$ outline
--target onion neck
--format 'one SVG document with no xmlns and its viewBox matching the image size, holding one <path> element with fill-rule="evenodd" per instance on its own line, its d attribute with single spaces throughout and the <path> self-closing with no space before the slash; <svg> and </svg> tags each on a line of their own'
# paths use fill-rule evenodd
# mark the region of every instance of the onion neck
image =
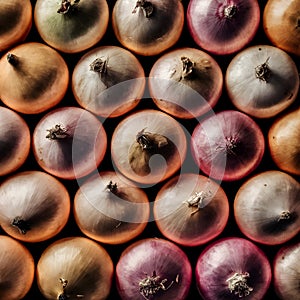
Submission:
<svg viewBox="0 0 300 300">
<path fill-rule="evenodd" d="M 221 145 L 217 147 L 216 148 L 217 152 L 219 150 L 223 152 L 224 154 L 229 155 L 236 155 L 236 151 L 238 147 L 239 143 L 239 141 L 237 137 L 229 136 L 227 137 L 225 137 L 225 142 Z"/>
<path fill-rule="evenodd" d="M 278 220 L 279 222 L 283 221 L 288 220 L 291 218 L 291 214 L 290 211 L 286 210 L 288 211 L 282 211 L 280 215 L 279 216 Z"/>
<path fill-rule="evenodd" d="M 194 69 L 195 63 L 192 61 L 187 57 L 181 57 L 182 67 L 182 74 L 180 79 L 183 79 L 187 77 L 188 76 L 193 73 Z"/>
<path fill-rule="evenodd" d="M 96 58 L 90 65 L 90 70 L 98 73 L 102 75 L 107 73 L 107 60 L 103 60 L 100 58 Z"/>
<path fill-rule="evenodd" d="M 191 214 L 191 216 L 197 213 L 198 212 L 205 206 L 204 201 L 208 197 L 210 196 L 210 190 L 209 192 L 203 191 L 199 191 L 201 192 L 195 192 L 189 199 L 184 201 L 189 207 L 196 207 L 196 211 L 195 209 Z"/>
<path fill-rule="evenodd" d="M 14 67 L 16 67 L 19 63 L 19 59 L 15 54 L 9 53 L 8 53 L 6 57 L 8 62 L 9 63 Z"/>
<path fill-rule="evenodd" d="M 24 235 L 31 229 L 28 222 L 22 219 L 22 218 L 18 216 L 16 217 L 15 217 L 11 223 L 13 227 L 14 226 L 17 227 L 20 232 Z"/>
<path fill-rule="evenodd" d="M 238 272 L 234 274 L 229 278 L 225 281 L 228 283 L 228 288 L 230 292 L 235 294 L 236 295 L 240 298 L 248 296 L 253 290 L 253 288 L 249 286 L 248 285 L 247 281 L 250 276 L 251 275 L 247 272 L 243 273 L 238 273 Z"/>
<path fill-rule="evenodd" d="M 118 188 L 117 183 L 114 183 L 111 181 L 110 180 L 106 187 L 107 190 L 112 193 L 116 195 L 118 192 Z"/>
<path fill-rule="evenodd" d="M 237 6 L 233 4 L 234 5 L 229 5 L 225 7 L 223 13 L 225 18 L 230 19 L 231 19 L 236 15 L 237 11 Z"/>
<path fill-rule="evenodd" d="M 147 18 L 151 17 L 151 16 L 153 13 L 154 8 L 152 3 L 150 1 L 142 0 L 138 0 L 134 9 L 132 12 L 134 14 L 136 13 L 138 9 L 141 9 L 143 13 L 143 15 Z"/>
<path fill-rule="evenodd" d="M 168 139 L 163 136 L 159 134 L 153 134 L 149 132 L 146 132 L 145 129 L 144 129 L 137 133 L 136 140 L 142 149 L 143 150 L 151 152 L 154 151 L 154 152 L 159 148 L 168 144 Z"/>
<path fill-rule="evenodd" d="M 52 128 L 47 130 L 47 132 L 50 132 L 46 135 L 46 139 L 47 138 L 51 140 L 60 140 L 68 138 L 70 136 L 66 128 L 62 127 L 62 125 L 58 124 L 57 124 Z"/>
<path fill-rule="evenodd" d="M 81 0 L 73 0 L 73 4 L 71 1 L 72 0 L 62 0 L 60 8 L 57 11 L 57 13 L 62 14 L 66 14 L 70 12 L 80 1 Z"/>
<path fill-rule="evenodd" d="M 268 82 L 271 75 L 271 71 L 268 65 L 268 62 L 270 58 L 269 56 L 266 61 L 262 64 L 259 65 L 255 67 L 255 72 L 256 78 L 265 82 Z"/>
</svg>

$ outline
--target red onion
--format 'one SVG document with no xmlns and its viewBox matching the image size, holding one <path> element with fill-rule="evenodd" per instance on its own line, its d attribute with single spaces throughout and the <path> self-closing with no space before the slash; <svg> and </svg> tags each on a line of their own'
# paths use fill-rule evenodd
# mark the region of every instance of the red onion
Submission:
<svg viewBox="0 0 300 300">
<path fill-rule="evenodd" d="M 244 298 L 248 300 L 262 300 L 269 287 L 271 280 L 271 266 L 265 254 L 253 243 L 245 239 L 234 237 L 229 237 L 217 241 L 209 245 L 205 249 L 200 255 L 197 262 L 195 273 L 197 286 L 202 297 L 206 300 L 231 300 Z"/>
<path fill-rule="evenodd" d="M 283 246 L 277 253 L 275 257 L 273 266 L 274 280 L 274 284 L 275 290 L 280 299 L 284 300 L 288 300 L 295 299 L 299 298 L 300 292 L 300 284 L 299 286 L 300 278 L 300 242 L 299 242 Z"/>
<path fill-rule="evenodd" d="M 143 300 L 147 299 L 168 300 L 172 299 L 181 300 L 186 299 L 190 288 L 192 277 L 192 269 L 186 254 L 176 245 L 168 241 L 161 239 L 150 238 L 148 239 L 139 240 L 124 250 L 116 266 L 116 276 L 117 288 L 122 300 Z"/>
<path fill-rule="evenodd" d="M 216 61 L 208 54 L 200 50 L 192 48 L 181 48 L 169 52 L 160 57 L 155 63 L 151 69 L 148 82 L 151 96 L 158 107 L 168 113 L 176 117 L 183 118 L 194 118 L 204 114 L 214 107 L 221 96 L 223 83 L 223 77 L 221 69 Z"/>
<path fill-rule="evenodd" d="M 231 54 L 240 50 L 253 39 L 258 29 L 260 20 L 260 9 L 257 0 L 190 0 L 187 11 L 187 24 L 192 37 L 200 47 L 212 53 L 219 55 L 224 55 Z"/>
<path fill-rule="evenodd" d="M 238 180 L 250 174 L 260 163 L 264 153 L 265 144 L 263 134 L 261 130 L 254 120 L 245 114 L 234 110 L 227 110 L 208 117 L 199 123 L 193 131 L 191 143 L 191 148 L 194 159 L 201 170 L 206 174 L 218 180 L 231 181 Z"/>
<path fill-rule="evenodd" d="M 239 188 L 234 201 L 234 213 L 237 224 L 241 231 L 249 238 L 257 242 L 270 245 L 283 244 L 295 236 L 300 232 L 300 204 L 299 200 L 300 192 L 300 183 L 289 175 L 283 172 L 275 170 L 270 170 L 259 174 L 249 179 Z"/>
<path fill-rule="evenodd" d="M 107 148 L 107 137 L 104 128 L 99 120 L 91 113 L 83 109 L 75 107 L 63 107 L 52 111 L 47 114 L 40 120 L 35 129 L 33 135 L 33 149 L 35 157 L 40 166 L 46 171 L 55 176 L 66 179 L 73 179 L 82 177 L 94 171 L 103 159 Z"/>
<path fill-rule="evenodd" d="M 215 182 L 204 176 L 196 174 L 182 174 L 179 176 L 175 177 L 167 182 L 159 191 L 155 199 L 153 210 L 155 221 L 161 233 L 169 239 L 177 243 L 187 246 L 197 246 L 206 243 L 220 234 L 224 229 L 228 219 L 229 213 L 229 206 L 227 197 L 223 189 Z"/>
</svg>

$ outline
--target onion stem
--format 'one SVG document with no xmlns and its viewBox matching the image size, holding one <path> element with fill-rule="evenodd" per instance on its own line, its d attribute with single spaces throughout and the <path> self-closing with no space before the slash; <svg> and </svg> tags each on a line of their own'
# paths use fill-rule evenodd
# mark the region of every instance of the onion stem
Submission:
<svg viewBox="0 0 300 300">
<path fill-rule="evenodd" d="M 27 221 L 24 220 L 20 217 L 18 216 L 14 218 L 11 224 L 19 229 L 20 232 L 24 235 L 31 229 Z"/>
<path fill-rule="evenodd" d="M 57 11 L 57 13 L 64 14 L 68 13 L 72 7 L 73 7 L 79 3 L 81 1 L 79 0 L 74 0 L 72 5 L 71 0 L 62 0 L 60 8 Z"/>
<path fill-rule="evenodd" d="M 211 193 L 210 192 L 200 191 L 201 192 L 196 192 L 187 200 L 183 202 L 186 203 L 187 203 L 189 207 L 196 207 L 197 209 L 192 212 L 191 215 L 193 215 L 201 210 L 204 206 L 204 202 L 205 198 L 209 197 Z"/>
<path fill-rule="evenodd" d="M 157 148 L 159 148 L 168 144 L 168 140 L 164 137 L 162 135 L 149 133 L 150 132 L 145 132 L 145 129 L 144 129 L 137 133 L 136 140 L 138 142 L 142 149 L 143 150 L 154 150 Z"/>
<path fill-rule="evenodd" d="M 103 60 L 100 58 L 96 58 L 90 65 L 90 70 L 101 74 L 105 74 L 107 71 L 107 60 Z"/>
<path fill-rule="evenodd" d="M 195 65 L 195 63 L 191 61 L 188 57 L 181 57 L 182 65 L 183 65 L 182 72 L 182 77 L 179 79 L 187 77 L 189 75 L 193 72 L 193 69 Z"/>
<path fill-rule="evenodd" d="M 280 215 L 278 219 L 278 221 L 287 220 L 291 218 L 291 213 L 288 211 L 283 211 Z"/>
<path fill-rule="evenodd" d="M 114 194 L 116 194 L 118 190 L 117 183 L 113 183 L 111 180 L 107 185 L 106 187 L 108 191 Z"/>
<path fill-rule="evenodd" d="M 148 18 L 153 14 L 153 9 L 154 11 L 153 4 L 151 2 L 144 0 L 140 0 L 136 2 L 136 5 L 132 13 L 136 13 L 138 8 L 142 8 L 141 9 L 145 17 Z"/>
<path fill-rule="evenodd" d="M 224 16 L 228 19 L 232 19 L 237 12 L 237 6 L 235 5 L 228 5 L 230 6 L 226 6 L 224 9 Z"/>
<path fill-rule="evenodd" d="M 255 74 L 257 78 L 265 82 L 268 82 L 269 79 L 271 74 L 271 71 L 268 65 L 268 62 L 270 58 L 269 56 L 264 63 L 259 65 L 256 67 L 255 68 Z"/>
<path fill-rule="evenodd" d="M 6 57 L 7 57 L 7 61 L 13 66 L 17 66 L 19 62 L 18 57 L 15 55 L 11 53 L 8 53 Z"/>
<path fill-rule="evenodd" d="M 47 130 L 49 133 L 45 137 L 51 140 L 55 140 L 64 139 L 69 137 L 69 135 L 66 128 L 65 128 L 61 126 L 63 125 L 57 124 L 52 128 Z"/>
<path fill-rule="evenodd" d="M 248 296 L 253 290 L 253 288 L 248 286 L 247 282 L 247 278 L 251 277 L 250 276 L 248 272 L 244 272 L 246 273 L 236 273 L 226 280 L 227 283 L 228 281 L 228 287 L 231 293 L 235 293 L 234 294 L 239 296 L 240 298 Z"/>
</svg>

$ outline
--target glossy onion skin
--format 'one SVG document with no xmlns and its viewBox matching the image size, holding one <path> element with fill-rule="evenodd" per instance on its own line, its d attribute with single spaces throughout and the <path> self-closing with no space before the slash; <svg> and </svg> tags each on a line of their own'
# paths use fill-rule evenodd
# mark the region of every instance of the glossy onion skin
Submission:
<svg viewBox="0 0 300 300">
<path fill-rule="evenodd" d="M 199 257 L 196 266 L 195 273 L 197 286 L 202 297 L 206 300 L 233 300 L 237 299 L 258 300 L 262 300 L 270 285 L 271 279 L 271 266 L 265 254 L 253 243 L 245 239 L 234 237 L 228 237 L 217 241 L 206 247 Z M 248 287 L 253 288 L 249 295 L 240 297 L 229 289 L 227 280 L 236 273 L 245 273 L 249 273 L 247 280 Z"/>
<path fill-rule="evenodd" d="M 101 246 L 95 242 L 89 239 L 81 237 L 71 237 L 58 240 L 46 248 L 42 254 L 37 264 L 36 272 L 38 287 L 45 298 L 51 300 L 56 300 L 61 294 L 67 298 L 74 299 L 81 298 L 93 300 L 102 300 L 107 299 L 111 288 L 113 272 L 113 263 L 107 251 Z M 65 289 L 60 280 L 60 279 L 68 281 Z"/>
<path fill-rule="evenodd" d="M 82 232 L 89 237 L 103 243 L 114 244 L 119 244 L 127 242 L 141 234 L 148 222 L 150 211 L 150 207 L 147 195 L 142 189 L 136 187 L 128 180 L 119 174 L 111 171 L 101 172 L 93 176 L 84 182 L 80 187 L 75 196 L 74 203 L 74 216 L 77 224 Z M 117 191 L 109 190 L 108 184 L 117 185 Z"/>
<path fill-rule="evenodd" d="M 248 44 L 254 37 L 258 29 L 260 20 L 260 9 L 257 0 L 227 0 L 223 1 L 219 0 L 190 0 L 187 11 L 187 23 L 190 33 L 194 40 L 200 47 L 209 52 L 218 55 L 226 55 L 234 53 L 240 50 Z M 232 7 L 236 7 L 236 11 L 234 12 L 232 17 L 226 17 L 223 10 Z"/>
<path fill-rule="evenodd" d="M 286 245 L 281 248 L 277 253 L 274 260 L 273 264 L 274 284 L 275 290 L 280 299 L 285 300 L 296 299 L 299 297 L 300 291 L 299 281 L 300 279 L 300 242 L 295 243 Z"/>
<path fill-rule="evenodd" d="M 107 148 L 107 136 L 104 128 L 99 120 L 91 113 L 83 109 L 75 107 L 61 107 L 48 113 L 39 121 L 34 130 L 33 135 L 33 150 L 35 158 L 40 166 L 47 172 L 60 178 L 72 180 L 76 178 L 80 178 L 87 175 L 97 168 L 103 159 Z M 49 136 L 49 130 L 53 129 L 58 124 L 63 130 L 67 130 L 65 138 L 50 139 L 45 136 Z"/>
<path fill-rule="evenodd" d="M 261 130 L 254 120 L 245 114 L 234 110 L 224 110 L 208 117 L 199 123 L 195 128 L 192 135 L 191 146 L 192 155 L 196 163 L 203 172 L 207 175 L 218 180 L 230 181 L 239 180 L 243 178 L 255 170 L 262 160 L 265 148 L 265 143 L 263 134 Z"/>
<path fill-rule="evenodd" d="M 126 113 L 135 107 L 139 102 L 143 94 L 145 86 L 145 74 L 142 66 L 136 57 L 130 52 L 120 47 L 112 46 L 103 46 L 91 50 L 82 57 L 76 65 L 72 77 L 72 88 L 74 96 L 80 106 L 100 116 L 107 117 L 117 117 Z M 91 65 L 97 59 L 101 59 L 100 71 L 91 69 Z"/>
<path fill-rule="evenodd" d="M 296 64 L 288 54 L 282 50 L 273 46 L 265 45 L 255 45 L 242 51 L 234 57 L 228 66 L 225 77 L 225 83 L 228 95 L 233 104 L 240 110 L 252 116 L 259 118 L 269 118 L 276 115 L 291 105 L 295 100 L 297 96 L 299 88 L 299 77 Z M 264 78 L 257 77 L 256 70 L 265 63 L 270 73 Z"/>
<path fill-rule="evenodd" d="M 283 171 L 297 175 L 300 175 L 300 163 L 299 159 L 300 153 L 300 110 L 296 109 L 285 114 L 275 120 L 269 130 L 268 135 L 268 140 L 270 153 L 273 160 L 278 167 Z"/>
<path fill-rule="evenodd" d="M 23 165 L 27 158 L 29 154 L 31 141 L 30 131 L 28 125 L 22 117 L 12 110 L 4 107 L 0 107 L 0 162 L 1 166 L 0 171 L 0 176 L 3 176 L 13 172 Z"/>
<path fill-rule="evenodd" d="M 112 25 L 116 36 L 120 43 L 126 48 L 140 55 L 149 56 L 157 55 L 174 45 L 178 40 L 182 31 L 184 23 L 184 11 L 182 3 L 178 0 L 165 0 L 167 1 L 153 0 L 147 1 L 153 5 L 153 13 L 148 17 L 145 16 L 142 8 L 137 7 L 135 13 L 134 13 L 138 0 L 117 0 L 112 13 Z"/>
<path fill-rule="evenodd" d="M 16 239 L 26 242 L 40 242 L 52 238 L 62 230 L 68 220 L 70 209 L 70 198 L 68 192 L 62 183 L 60 183 L 57 179 L 46 173 L 38 171 L 25 171 L 13 175 L 0 184 L 0 225 L 5 232 Z M 29 230 L 22 232 L 23 226 L 15 226 L 11 223 L 17 219 L 27 222 L 25 223 L 29 226 Z"/>
<path fill-rule="evenodd" d="M 160 57 L 154 64 L 151 69 L 148 82 L 149 86 L 150 94 L 157 106 L 164 111 L 176 117 L 183 118 L 192 118 L 201 116 L 213 108 L 216 104 L 221 96 L 223 84 L 223 77 L 221 69 L 217 62 L 208 54 L 200 50 L 193 48 L 181 48 L 169 52 Z M 192 68 L 189 66 L 192 64 Z"/>
<path fill-rule="evenodd" d="M 22 244 L 14 239 L 8 236 L 0 235 L 0 283 L 1 287 L 0 294 L 1 299 L 10 300 L 18 300 L 24 298 L 29 291 L 32 285 L 34 278 L 34 272 L 35 268 L 34 264 L 34 260 L 31 254 L 27 248 Z"/>
<path fill-rule="evenodd" d="M 300 0 L 271 0 L 266 3 L 263 14 L 263 27 L 266 34 L 269 39 L 275 46 L 280 48 L 290 53 L 300 56 L 300 42 L 299 44 L 300 36 L 299 18 L 300 14 Z"/>
<path fill-rule="evenodd" d="M 118 124 L 113 133 L 111 145 L 111 153 L 112 159 L 119 172 L 135 182 L 145 184 L 152 184 L 160 182 L 173 175 L 181 166 L 185 158 L 187 147 L 185 133 L 179 123 L 172 117 L 160 111 L 151 109 L 147 109 L 142 111 L 138 111 L 130 115 L 124 119 Z M 154 135 L 155 134 L 168 139 L 167 149 L 162 148 L 162 152 L 150 156 L 149 164 L 144 163 L 143 150 L 136 141 L 137 137 L 142 131 L 148 132 Z M 148 173 L 143 173 L 132 167 L 129 154 L 134 144 L 136 148 L 135 152 L 139 151 L 135 158 L 138 161 L 137 166 L 149 166 L 150 170 Z M 158 143 L 163 141 L 156 139 Z"/>
<path fill-rule="evenodd" d="M 62 99 L 67 91 L 69 80 L 69 71 L 66 63 L 59 53 L 45 44 L 34 42 L 28 42 L 19 45 L 7 52 L 0 60 L 0 99 L 10 108 L 24 114 L 35 114 L 43 112 L 57 105 Z M 17 60 L 16 64 L 8 62 L 7 55 L 9 54 L 15 55 Z"/>
<path fill-rule="evenodd" d="M 275 170 L 271 170 L 257 174 L 246 181 L 239 189 L 235 197 L 234 204 L 234 214 L 236 222 L 242 233 L 252 240 L 263 244 L 272 245 L 278 245 L 286 242 L 298 234 L 300 230 L 300 205 L 299 201 L 300 189 L 300 183 L 291 176 L 283 172 Z"/>
<path fill-rule="evenodd" d="M 207 177 L 199 174 L 186 173 L 175 177 L 168 181 L 159 191 L 155 199 L 153 210 L 156 223 L 161 233 L 169 239 L 179 244 L 186 246 L 198 246 L 208 242 L 219 235 L 225 227 L 229 216 L 229 205 L 227 197 L 223 189 L 218 184 Z M 198 196 L 198 203 L 192 204 Z M 196 195 L 197 192 L 201 195 Z"/>
<path fill-rule="evenodd" d="M 185 253 L 177 246 L 171 242 L 163 239 L 151 238 L 137 241 L 124 250 L 116 266 L 116 279 L 117 289 L 122 300 L 145 300 L 145 295 L 140 289 L 139 283 L 146 278 L 153 275 L 153 271 L 159 278 L 159 282 L 165 279 L 164 285 L 167 289 L 166 290 L 160 289 L 156 292 L 153 298 L 149 296 L 149 299 L 163 300 L 170 299 L 182 300 L 186 299 L 190 288 L 192 277 L 192 271 L 190 263 Z"/>
<path fill-rule="evenodd" d="M 105 33 L 109 22 L 109 8 L 106 0 L 81 0 L 76 4 L 74 4 L 74 0 L 70 0 L 71 4 L 71 8 L 64 14 L 56 12 L 60 9 L 62 1 L 44 0 L 37 0 L 35 5 L 34 14 L 34 19 L 38 32 L 43 40 L 52 47 L 60 51 L 67 53 L 77 53 L 85 50 L 93 46 L 101 40 Z"/>
</svg>

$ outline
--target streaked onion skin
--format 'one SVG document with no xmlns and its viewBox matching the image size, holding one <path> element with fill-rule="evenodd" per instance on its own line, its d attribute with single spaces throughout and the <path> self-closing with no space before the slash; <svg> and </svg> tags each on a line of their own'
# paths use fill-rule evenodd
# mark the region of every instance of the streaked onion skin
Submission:
<svg viewBox="0 0 300 300">
<path fill-rule="evenodd" d="M 240 110 L 252 116 L 259 118 L 269 118 L 276 115 L 291 105 L 296 99 L 299 89 L 299 77 L 297 67 L 295 63 L 287 53 L 277 47 L 266 45 L 255 45 L 240 52 L 234 57 L 228 66 L 225 77 L 225 83 L 228 95 L 233 104 Z"/>
<path fill-rule="evenodd" d="M 15 238 L 27 242 L 38 242 L 46 240 L 58 234 L 67 223 L 70 211 L 70 198 L 67 189 L 57 179 L 46 173 L 38 171 L 26 171 L 14 174 L 1 183 L 0 188 L 0 225 L 6 233 Z"/>
<path fill-rule="evenodd" d="M 116 266 L 116 281 L 119 294 L 122 300 L 134 300 L 157 299 L 157 300 L 172 299 L 181 300 L 186 299 L 190 288 L 192 277 L 192 271 L 190 263 L 185 253 L 176 245 L 164 239 L 148 238 L 136 242 L 124 250 Z"/>
<path fill-rule="evenodd" d="M 62 99 L 67 91 L 69 80 L 69 73 L 67 65 L 62 56 L 56 51 L 45 44 L 34 42 L 28 42 L 19 45 L 10 50 L 0 58 L 0 98 L 6 105 L 12 109 L 25 114 L 35 114 L 43 112 L 59 103 Z"/>
<path fill-rule="evenodd" d="M 268 0 L 263 12 L 263 27 L 265 32 L 267 36 L 274 45 L 290 53 L 300 56 L 300 28 L 299 24 L 300 12 L 300 0 Z"/>
<path fill-rule="evenodd" d="M 12 300 L 19 300 L 25 297 L 25 296 L 29 291 L 32 285 L 34 278 L 34 271 L 35 269 L 34 260 L 31 254 L 26 247 L 19 242 L 12 238 L 7 236 L 1 235 L 0 238 L 0 284 L 1 288 L 0 291 L 0 295 L 1 299 Z"/>
<path fill-rule="evenodd" d="M 283 244 L 298 234 L 300 230 L 300 204 L 299 200 L 300 190 L 300 183 L 291 176 L 283 172 L 275 170 L 270 170 L 258 174 L 249 179 L 240 187 L 235 197 L 234 204 L 234 214 L 236 222 L 242 233 L 251 239 L 262 244 L 273 245 Z"/>
<path fill-rule="evenodd" d="M 0 176 L 6 175 L 16 170 L 23 165 L 27 158 L 29 154 L 31 141 L 30 131 L 28 125 L 22 117 L 12 110 L 4 107 L 0 107 L 0 166 L 1 164 L 0 172 Z"/>
<path fill-rule="evenodd" d="M 32 26 L 32 6 L 30 0 L 24 0 L 20 6 L 20 0 L 6 0 L 0 2 L 0 51 L 3 51 L 9 48 L 18 43 L 22 42 L 28 35 Z"/>
<path fill-rule="evenodd" d="M 208 54 L 200 50 L 193 48 L 181 48 L 169 52 L 160 57 L 154 64 L 151 69 L 148 82 L 149 86 L 150 94 L 157 106 L 164 111 L 176 117 L 183 118 L 194 118 L 204 114 L 214 107 L 221 96 L 223 83 L 223 77 L 221 69 L 217 62 Z"/>
<path fill-rule="evenodd" d="M 197 262 L 195 272 L 197 286 L 202 297 L 206 300 L 232 300 L 237 299 L 262 300 L 270 285 L 272 275 L 271 271 L 271 267 L 267 257 L 255 244 L 245 239 L 234 237 L 227 237 L 208 245 L 200 255 Z"/>
<path fill-rule="evenodd" d="M 208 242 L 220 234 L 225 227 L 229 216 L 229 206 L 227 197 L 222 187 L 207 177 L 201 175 L 189 173 L 190 174 L 182 174 L 171 179 L 160 189 L 155 199 L 153 210 L 155 221 L 161 233 L 169 239 L 184 246 L 198 246 Z"/>
<path fill-rule="evenodd" d="M 243 113 L 233 110 L 221 111 L 214 115 L 209 116 L 198 124 L 193 131 L 191 143 L 191 149 L 194 160 L 202 171 L 209 176 L 218 180 L 231 181 L 242 179 L 256 169 L 260 163 L 264 154 L 265 144 L 263 133 L 255 121 L 250 117 Z"/>
<path fill-rule="evenodd" d="M 248 44 L 254 37 L 258 29 L 260 20 L 260 8 L 257 0 L 227 0 L 223 1 L 217 0 L 190 0 L 187 11 L 187 22 L 190 33 L 196 43 L 202 48 L 211 53 L 219 55 L 226 55 L 234 53 L 240 50 Z"/>
<path fill-rule="evenodd" d="M 75 66 L 72 78 L 72 88 L 74 96 L 80 106 L 100 116 L 107 117 L 116 117 L 126 113 L 135 107 L 139 102 L 143 94 L 145 86 L 145 74 L 142 66 L 136 57 L 130 52 L 120 47 L 112 46 L 103 46 L 91 50 L 83 56 Z"/>
<path fill-rule="evenodd" d="M 60 51 L 67 53 L 77 53 L 85 50 L 93 46 L 101 40 L 107 29 L 109 18 L 109 8 L 106 0 L 59 0 L 55 1 L 51 0 L 37 0 L 34 9 L 34 19 L 37 30 L 43 40 L 52 47 Z"/>
<path fill-rule="evenodd" d="M 273 264 L 274 284 L 275 290 L 280 299 L 285 300 L 296 299 L 299 297 L 300 291 L 299 280 L 300 282 L 300 242 L 299 242 L 283 246 L 277 253 L 274 260 Z"/>
<path fill-rule="evenodd" d="M 69 237 L 56 241 L 47 247 L 42 254 L 37 264 L 36 274 L 38 286 L 41 292 L 45 298 L 50 300 L 73 299 L 83 298 L 93 300 L 103 300 L 107 298 L 111 289 L 113 272 L 113 263 L 107 251 L 101 246 L 95 242 L 89 239 L 81 237 Z"/>
<path fill-rule="evenodd" d="M 178 0 L 167 0 L 163 1 L 157 0 L 117 0 L 114 6 L 112 14 L 112 24 L 116 37 L 123 46 L 140 55 L 148 56 L 157 55 L 174 45 L 178 40 L 182 31 L 184 23 L 184 11 L 182 3 Z"/>
<path fill-rule="evenodd" d="M 83 233 L 89 237 L 103 243 L 114 244 L 119 244 L 124 243 L 136 237 L 142 233 L 148 222 L 150 211 L 150 207 L 147 195 L 143 190 L 135 186 L 128 180 L 119 174 L 111 171 L 101 172 L 90 178 L 81 185 L 75 196 L 74 203 L 74 214 L 76 222 Z"/>
<path fill-rule="evenodd" d="M 77 178 L 87 175 L 97 168 L 103 159 L 107 148 L 107 136 L 104 128 L 99 120 L 91 113 L 83 109 L 76 107 L 62 107 L 49 112 L 41 119 L 36 126 L 33 133 L 33 149 L 34 155 L 38 163 L 44 170 L 57 177 L 71 180 Z"/>
<path fill-rule="evenodd" d="M 300 154 L 300 110 L 296 109 L 276 119 L 270 128 L 268 134 L 268 142 L 271 156 L 273 160 L 280 169 L 286 172 L 291 173 L 296 175 L 300 175 L 300 162 L 299 158 Z"/>
</svg>

